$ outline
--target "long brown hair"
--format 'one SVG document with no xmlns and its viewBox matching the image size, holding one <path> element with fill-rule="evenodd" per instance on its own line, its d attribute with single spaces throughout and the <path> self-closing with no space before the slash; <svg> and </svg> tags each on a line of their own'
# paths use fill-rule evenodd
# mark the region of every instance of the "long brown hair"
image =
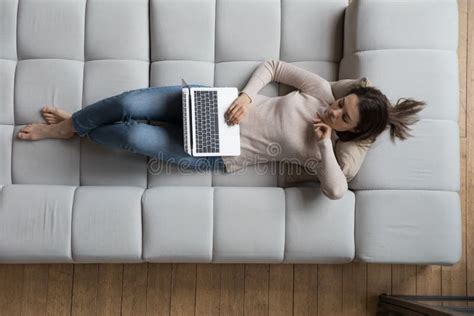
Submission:
<svg viewBox="0 0 474 316">
<path fill-rule="evenodd" d="M 378 89 L 372 86 L 365 87 L 357 87 L 350 90 L 349 94 L 356 94 L 359 99 L 360 120 L 356 128 L 359 132 L 342 131 L 344 132 L 337 131 L 336 134 L 342 142 L 349 141 L 365 141 L 361 143 L 371 144 L 390 124 L 390 136 L 393 143 L 396 137 L 403 140 L 413 136 L 407 132 L 412 129 L 407 125 L 411 125 L 419 121 L 419 117 L 416 114 L 424 108 L 426 104 L 424 101 L 418 101 L 411 98 L 402 98 L 398 99 L 397 104 L 393 106 L 386 96 Z"/>
</svg>

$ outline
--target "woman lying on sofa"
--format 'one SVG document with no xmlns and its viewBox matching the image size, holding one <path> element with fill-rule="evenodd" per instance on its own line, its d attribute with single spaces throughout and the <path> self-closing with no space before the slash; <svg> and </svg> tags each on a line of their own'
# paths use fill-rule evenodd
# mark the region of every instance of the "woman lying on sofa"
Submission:
<svg viewBox="0 0 474 316">
<path fill-rule="evenodd" d="M 280 60 L 267 60 L 258 66 L 243 89 L 225 113 L 227 125 L 240 124 L 241 144 L 241 156 L 220 156 L 198 157 L 190 156 L 184 151 L 182 121 L 182 85 L 134 89 L 97 101 L 71 114 L 54 106 L 45 106 L 40 110 L 47 123 L 34 123 L 26 125 L 18 132 L 17 137 L 23 140 L 38 140 L 48 138 L 69 139 L 76 134 L 108 147 L 121 149 L 169 161 L 195 169 L 219 168 L 228 172 L 242 170 L 248 165 L 275 160 L 282 162 L 287 161 L 300 166 L 319 179 L 323 193 L 332 199 L 341 198 L 347 189 L 347 183 L 356 175 L 370 146 L 389 124 L 392 142 L 396 136 L 403 140 L 412 135 L 408 134 L 408 126 L 418 121 L 415 114 L 424 108 L 425 102 L 407 99 L 393 106 L 381 91 L 370 85 L 366 77 L 359 79 L 347 79 L 331 82 L 310 71 Z M 284 96 L 268 97 L 257 93 L 273 80 L 298 88 Z M 169 123 L 162 126 L 141 123 L 136 120 L 162 121 Z M 195 87 L 208 87 L 201 85 L 189 85 Z"/>
</svg>

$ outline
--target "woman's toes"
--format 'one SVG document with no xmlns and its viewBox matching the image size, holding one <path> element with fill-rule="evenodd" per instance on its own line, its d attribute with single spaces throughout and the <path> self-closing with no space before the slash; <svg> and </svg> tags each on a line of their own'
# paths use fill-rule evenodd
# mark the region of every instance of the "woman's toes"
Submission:
<svg viewBox="0 0 474 316">
<path fill-rule="evenodd" d="M 30 132 L 32 127 L 31 125 L 27 125 L 20 130 L 23 132 Z"/>
<path fill-rule="evenodd" d="M 53 114 L 48 112 L 44 112 L 43 110 L 42 115 L 44 119 L 45 119 L 47 123 L 51 124 L 52 123 L 56 123 L 57 119 L 56 121 L 56 116 Z"/>
<path fill-rule="evenodd" d="M 56 109 L 56 107 L 54 106 L 44 106 L 42 109 L 43 112 L 54 112 Z"/>
<path fill-rule="evenodd" d="M 44 106 L 42 109 L 42 114 L 45 119 L 49 117 L 54 119 L 54 122 L 59 122 L 72 116 L 70 113 L 62 109 L 55 106 Z"/>
<path fill-rule="evenodd" d="M 32 128 L 32 124 L 28 124 L 26 125 L 20 129 L 20 132 L 27 133 L 31 132 Z"/>
<path fill-rule="evenodd" d="M 17 135 L 18 138 L 23 139 L 28 139 L 28 135 L 29 136 L 27 133 L 23 132 L 20 131 Z"/>
</svg>

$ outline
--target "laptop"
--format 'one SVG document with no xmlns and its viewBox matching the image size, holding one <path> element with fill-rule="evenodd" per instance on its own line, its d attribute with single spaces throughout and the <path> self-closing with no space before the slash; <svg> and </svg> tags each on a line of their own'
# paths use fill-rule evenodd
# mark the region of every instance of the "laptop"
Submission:
<svg viewBox="0 0 474 316">
<path fill-rule="evenodd" d="M 216 87 L 212 88 L 204 87 L 190 87 L 186 81 L 182 78 L 182 95 L 184 148 L 185 152 L 192 156 L 231 156 L 240 155 L 240 128 L 238 124 L 230 126 L 225 122 L 224 114 L 232 103 L 238 96 L 238 89 L 234 87 Z"/>
</svg>

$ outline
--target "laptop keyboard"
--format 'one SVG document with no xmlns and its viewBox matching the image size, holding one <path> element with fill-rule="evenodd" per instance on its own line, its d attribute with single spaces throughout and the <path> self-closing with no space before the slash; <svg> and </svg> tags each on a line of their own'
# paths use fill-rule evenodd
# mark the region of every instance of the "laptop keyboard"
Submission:
<svg viewBox="0 0 474 316">
<path fill-rule="evenodd" d="M 219 152 L 219 140 L 218 117 L 217 91 L 194 91 L 195 106 L 196 140 L 196 151 L 200 153 L 206 153 L 208 152 L 215 153 Z"/>
</svg>

